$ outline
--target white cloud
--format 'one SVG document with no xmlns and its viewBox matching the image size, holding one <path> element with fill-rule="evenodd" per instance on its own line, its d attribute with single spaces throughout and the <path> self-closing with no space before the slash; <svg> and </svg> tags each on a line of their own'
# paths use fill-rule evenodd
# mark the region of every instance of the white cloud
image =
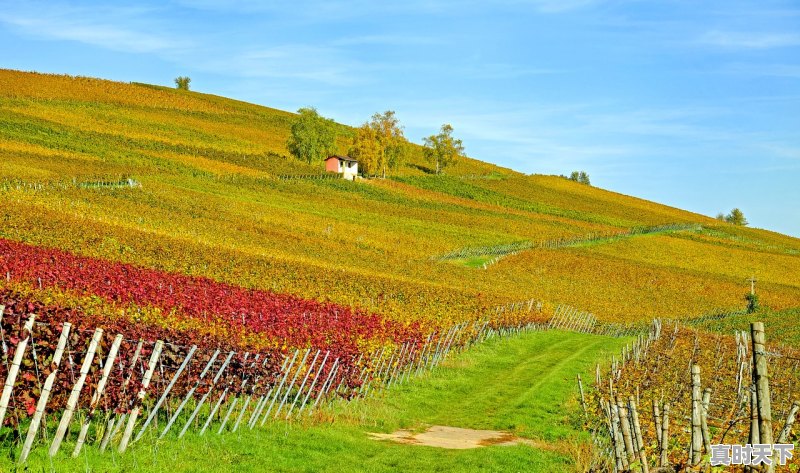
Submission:
<svg viewBox="0 0 800 473">
<path fill-rule="evenodd" d="M 359 62 L 351 59 L 340 49 L 329 47 L 298 44 L 288 44 L 279 46 L 260 48 L 235 54 L 231 57 L 203 62 L 197 66 L 210 71 L 231 73 L 236 76 L 247 78 L 272 78 L 295 79 L 326 84 L 334 86 L 351 86 L 366 81 L 363 73 L 365 66 Z"/>
<path fill-rule="evenodd" d="M 800 34 L 790 33 L 737 32 L 733 31 L 713 30 L 706 33 L 699 38 L 699 42 L 703 44 L 732 49 L 767 49 L 800 46 Z"/>
<path fill-rule="evenodd" d="M 156 32 L 153 23 L 147 19 L 153 11 L 139 8 L 97 7 L 86 8 L 58 5 L 38 6 L 26 4 L 23 8 L 10 9 L 0 12 L 0 21 L 17 29 L 26 35 L 44 39 L 75 41 L 111 50 L 138 53 L 155 53 L 168 52 L 190 47 L 191 42 L 165 34 Z"/>
</svg>

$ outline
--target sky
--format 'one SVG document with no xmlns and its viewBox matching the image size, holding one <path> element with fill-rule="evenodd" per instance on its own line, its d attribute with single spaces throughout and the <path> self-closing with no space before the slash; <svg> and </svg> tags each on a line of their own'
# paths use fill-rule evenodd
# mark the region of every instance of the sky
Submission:
<svg viewBox="0 0 800 473">
<path fill-rule="evenodd" d="M 752 225 L 800 237 L 800 1 L 598 0 L 502 0 L 494 2 L 439 0 L 272 1 L 222 0 L 39 2 L 0 0 L 0 67 L 169 85 L 177 75 L 190 76 L 192 89 L 291 111 L 310 105 L 337 122 L 358 126 L 375 113 L 394 109 L 410 140 L 417 143 L 449 122 L 470 156 L 527 173 L 568 174 L 576 169 L 588 172 L 594 185 L 712 216 L 739 207 Z"/>
</svg>

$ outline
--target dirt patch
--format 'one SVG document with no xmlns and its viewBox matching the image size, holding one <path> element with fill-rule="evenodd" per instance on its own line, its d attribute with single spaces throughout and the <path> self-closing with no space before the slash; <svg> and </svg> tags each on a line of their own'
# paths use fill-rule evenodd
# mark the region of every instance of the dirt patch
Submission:
<svg viewBox="0 0 800 473">
<path fill-rule="evenodd" d="M 534 441 L 519 438 L 508 432 L 489 430 L 481 430 L 467 429 L 444 426 L 433 426 L 420 433 L 415 433 L 409 430 L 399 430 L 391 434 L 369 433 L 370 437 L 376 440 L 388 440 L 404 444 L 420 445 L 451 449 L 468 449 L 494 445 L 513 445 L 521 443 L 539 447 Z"/>
</svg>

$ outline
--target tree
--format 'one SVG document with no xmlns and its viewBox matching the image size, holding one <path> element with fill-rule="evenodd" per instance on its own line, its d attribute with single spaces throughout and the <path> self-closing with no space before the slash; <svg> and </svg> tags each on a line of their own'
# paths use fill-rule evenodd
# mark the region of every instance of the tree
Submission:
<svg viewBox="0 0 800 473">
<path fill-rule="evenodd" d="M 741 210 L 735 207 L 728 215 L 724 217 L 725 221 L 734 225 L 745 226 L 749 225 Z"/>
<path fill-rule="evenodd" d="M 724 213 L 721 212 L 717 214 L 715 218 L 718 220 L 723 221 L 725 221 L 725 217 Z"/>
<path fill-rule="evenodd" d="M 748 293 L 745 295 L 745 299 L 747 302 L 747 313 L 751 314 L 755 312 L 759 309 L 759 299 L 757 294 L 753 293 Z"/>
<path fill-rule="evenodd" d="M 189 85 L 191 81 L 192 80 L 188 77 L 180 76 L 176 78 L 175 77 L 174 81 L 176 85 L 176 88 L 180 90 L 187 90 L 187 92 L 190 88 Z"/>
<path fill-rule="evenodd" d="M 373 174 L 383 165 L 384 159 L 384 151 L 380 143 L 378 132 L 366 123 L 357 129 L 352 143 L 348 151 L 349 156 L 357 160 L 362 173 L 367 174 Z"/>
<path fill-rule="evenodd" d="M 591 185 L 589 175 L 584 171 L 573 171 L 568 179 L 579 183 L 587 185 Z"/>
<path fill-rule="evenodd" d="M 388 110 L 382 114 L 374 113 L 368 125 L 374 132 L 381 150 L 381 156 L 376 168 L 381 170 L 384 177 L 386 176 L 386 168 L 396 169 L 405 161 L 408 151 L 408 143 L 404 136 L 403 129 L 395 115 L 394 111 Z"/>
<path fill-rule="evenodd" d="M 452 137 L 453 127 L 447 123 L 442 126 L 439 134 L 424 138 L 424 154 L 427 160 L 436 163 L 436 173 L 440 174 L 443 168 L 456 162 L 459 158 L 464 156 L 464 148 L 461 140 Z"/>
<path fill-rule="evenodd" d="M 337 134 L 334 121 L 321 116 L 314 107 L 298 109 L 298 117 L 292 125 L 287 143 L 287 148 L 292 155 L 299 160 L 311 163 L 323 160 L 336 151 L 336 143 Z"/>
</svg>

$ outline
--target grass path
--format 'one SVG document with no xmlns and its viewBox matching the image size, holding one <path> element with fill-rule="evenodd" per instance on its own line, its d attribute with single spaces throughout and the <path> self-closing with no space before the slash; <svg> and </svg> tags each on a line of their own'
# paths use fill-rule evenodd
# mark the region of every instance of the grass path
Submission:
<svg viewBox="0 0 800 473">
<path fill-rule="evenodd" d="M 393 387 L 374 398 L 336 405 L 317 415 L 314 421 L 288 424 L 275 423 L 262 430 L 223 435 L 187 436 L 181 439 L 144 440 L 123 456 L 107 453 L 101 456 L 93 447 L 78 459 L 68 459 L 63 453 L 51 463 L 44 448 L 37 449 L 30 461 L 31 471 L 126 471 L 193 472 L 239 471 L 244 472 L 279 471 L 295 472 L 474 471 L 570 471 L 575 469 L 577 446 L 588 439 L 578 431 L 575 375 L 580 372 L 588 379 L 597 360 L 624 345 L 624 340 L 554 331 L 526 334 L 512 339 L 494 340 L 451 359 L 442 367 L 406 385 Z M 519 436 L 536 440 L 537 448 L 526 445 L 485 447 L 471 450 L 451 450 L 375 441 L 368 438 L 368 432 L 391 432 L 400 428 L 423 430 L 432 424 L 466 428 L 506 430 Z M 0 463 L 0 470 L 8 470 L 10 465 L 6 456 Z"/>
</svg>

